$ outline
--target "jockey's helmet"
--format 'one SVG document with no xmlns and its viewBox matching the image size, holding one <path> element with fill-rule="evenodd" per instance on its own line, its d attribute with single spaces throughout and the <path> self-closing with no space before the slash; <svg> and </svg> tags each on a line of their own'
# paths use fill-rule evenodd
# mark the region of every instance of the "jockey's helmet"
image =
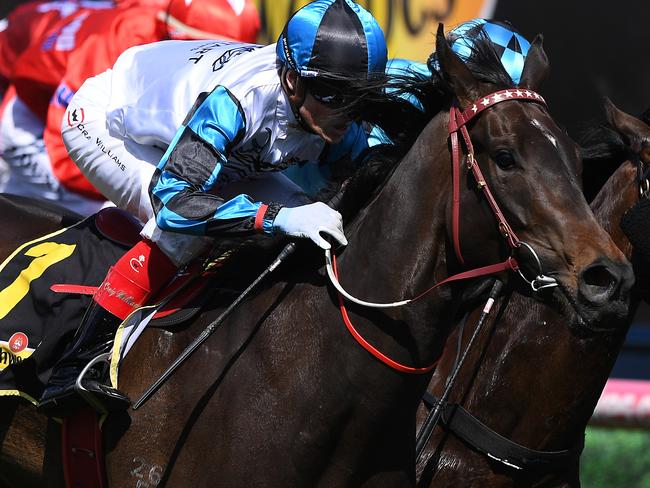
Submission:
<svg viewBox="0 0 650 488">
<path fill-rule="evenodd" d="M 276 50 L 279 63 L 295 71 L 303 78 L 326 78 L 339 80 L 345 77 L 370 78 L 375 74 L 384 74 L 387 57 L 387 49 L 383 31 L 373 16 L 366 10 L 351 0 L 317 0 L 298 10 L 287 22 L 277 42 Z"/>
<path fill-rule="evenodd" d="M 474 19 L 459 25 L 448 33 L 447 38 L 453 51 L 457 53 L 461 59 L 466 60 L 472 55 L 475 38 L 483 34 L 491 43 L 503 66 L 515 85 L 519 84 L 525 60 L 530 47 L 530 42 L 525 38 L 510 24 L 494 20 Z M 437 60 L 435 56 L 431 61 L 433 68 L 437 68 Z"/>
</svg>

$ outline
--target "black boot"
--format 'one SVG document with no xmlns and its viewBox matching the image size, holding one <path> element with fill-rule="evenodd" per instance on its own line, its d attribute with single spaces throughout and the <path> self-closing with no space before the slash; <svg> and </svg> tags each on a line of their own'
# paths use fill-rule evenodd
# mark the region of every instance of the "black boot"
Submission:
<svg viewBox="0 0 650 488">
<path fill-rule="evenodd" d="M 116 329 L 122 321 L 93 301 L 83 318 L 71 345 L 66 350 L 63 356 L 54 367 L 50 378 L 40 399 L 39 409 L 48 415 L 62 417 L 70 414 L 79 406 L 88 402 L 81 397 L 76 385 L 77 379 L 89 362 L 101 354 L 110 352 Z M 92 396 L 90 403 L 98 402 L 105 411 L 123 411 L 130 406 L 130 399 L 119 391 L 107 385 L 109 378 L 108 364 L 103 361 L 89 368 L 80 383 Z"/>
</svg>

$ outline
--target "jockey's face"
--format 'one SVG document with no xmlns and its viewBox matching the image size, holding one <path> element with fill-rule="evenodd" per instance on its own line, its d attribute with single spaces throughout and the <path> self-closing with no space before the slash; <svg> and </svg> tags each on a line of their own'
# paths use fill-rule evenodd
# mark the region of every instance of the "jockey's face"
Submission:
<svg viewBox="0 0 650 488">
<path fill-rule="evenodd" d="M 286 90 L 290 100 L 305 125 L 327 143 L 334 144 L 340 142 L 347 131 L 352 118 L 337 109 L 337 103 L 332 103 L 331 97 L 323 97 L 320 93 L 315 96 L 311 93 L 307 83 L 294 71 L 288 69 L 285 80 Z M 337 102 L 336 97 L 332 102 Z"/>
<path fill-rule="evenodd" d="M 325 140 L 326 143 L 334 144 L 340 142 L 350 126 L 351 121 L 350 117 L 330 105 L 318 100 L 307 90 L 304 103 L 299 110 L 301 116 L 304 122 L 318 135 Z"/>
</svg>

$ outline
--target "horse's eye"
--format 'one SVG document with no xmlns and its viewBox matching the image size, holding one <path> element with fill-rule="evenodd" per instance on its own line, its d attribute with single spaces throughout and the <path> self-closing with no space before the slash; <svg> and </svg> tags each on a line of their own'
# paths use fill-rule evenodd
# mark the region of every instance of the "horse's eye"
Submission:
<svg viewBox="0 0 650 488">
<path fill-rule="evenodd" d="M 496 163 L 498 167 L 504 170 L 511 169 L 515 166 L 515 160 L 513 156 L 509 151 L 505 150 L 499 150 L 494 156 L 493 158 Z"/>
</svg>

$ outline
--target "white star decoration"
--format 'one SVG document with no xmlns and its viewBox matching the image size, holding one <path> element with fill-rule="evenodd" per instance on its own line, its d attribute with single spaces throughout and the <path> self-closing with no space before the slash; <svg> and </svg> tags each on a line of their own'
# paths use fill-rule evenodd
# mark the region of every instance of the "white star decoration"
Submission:
<svg viewBox="0 0 650 488">
<path fill-rule="evenodd" d="M 496 92 L 482 99 L 479 103 L 485 108 L 503 100 L 513 98 L 526 98 L 539 100 L 541 103 L 546 104 L 544 98 L 536 92 L 528 90 L 523 90 L 517 89 L 513 91 L 507 90 L 503 90 L 499 92 Z M 470 108 L 463 112 L 464 116 L 467 117 L 466 121 L 481 111 L 475 102 Z M 472 114 L 468 114 L 471 110 Z"/>
</svg>

